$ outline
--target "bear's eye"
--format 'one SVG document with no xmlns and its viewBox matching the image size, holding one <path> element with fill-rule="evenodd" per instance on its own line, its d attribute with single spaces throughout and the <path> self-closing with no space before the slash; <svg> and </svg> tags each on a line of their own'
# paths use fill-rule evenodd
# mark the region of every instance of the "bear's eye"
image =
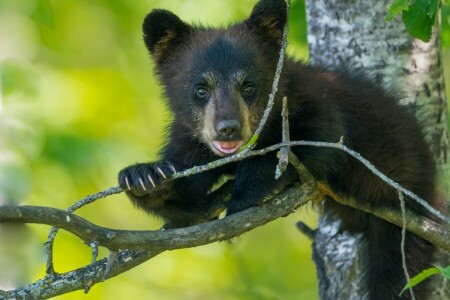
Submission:
<svg viewBox="0 0 450 300">
<path fill-rule="evenodd" d="M 250 96 L 254 94 L 255 93 L 255 89 L 254 86 L 253 86 L 249 84 L 245 86 L 244 89 L 244 93 L 246 96 Z"/>
<path fill-rule="evenodd" d="M 208 90 L 203 86 L 199 86 L 201 87 L 197 87 L 196 91 L 196 95 L 197 97 L 202 99 L 206 97 L 207 97 L 208 93 Z"/>
</svg>

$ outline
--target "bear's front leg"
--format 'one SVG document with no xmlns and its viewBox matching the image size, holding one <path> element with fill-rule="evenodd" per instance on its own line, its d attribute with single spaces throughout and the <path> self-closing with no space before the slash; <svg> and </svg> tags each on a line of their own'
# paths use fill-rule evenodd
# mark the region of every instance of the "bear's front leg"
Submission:
<svg viewBox="0 0 450 300">
<path fill-rule="evenodd" d="M 277 191 L 280 191 L 299 180 L 296 170 L 290 164 L 278 180 L 275 179 L 275 171 L 278 160 L 276 153 L 270 153 L 266 155 L 253 157 L 243 160 L 238 166 L 236 173 L 235 184 L 230 201 L 227 206 L 227 216 L 236 213 L 253 206 L 257 206 L 261 204 L 265 197 Z"/>
<path fill-rule="evenodd" d="M 148 210 L 163 205 L 166 199 L 170 198 L 172 186 L 172 181 L 167 180 L 176 173 L 175 166 L 171 163 L 163 161 L 158 161 L 156 162 L 135 164 L 128 167 L 119 172 L 118 180 L 120 185 L 135 205 L 145 210 Z"/>
</svg>

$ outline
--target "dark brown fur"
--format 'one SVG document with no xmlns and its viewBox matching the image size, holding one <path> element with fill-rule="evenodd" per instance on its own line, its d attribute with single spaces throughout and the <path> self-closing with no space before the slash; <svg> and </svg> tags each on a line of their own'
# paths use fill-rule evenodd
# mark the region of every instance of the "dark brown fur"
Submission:
<svg viewBox="0 0 450 300">
<path fill-rule="evenodd" d="M 241 141 L 245 144 L 249 137 L 244 128 L 253 131 L 264 110 L 271 87 L 279 50 L 282 29 L 286 20 L 286 9 L 284 0 L 261 0 L 255 7 L 249 19 L 224 29 L 214 29 L 189 26 L 167 10 L 156 10 L 149 14 L 144 23 L 144 39 L 157 64 L 156 68 L 174 117 L 168 131 L 168 140 L 161 152 L 161 161 L 134 165 L 120 171 L 119 182 L 136 205 L 151 213 L 161 216 L 172 227 L 188 226 L 204 221 L 204 213 L 211 205 L 214 194 L 209 193 L 212 186 L 224 175 L 235 175 L 228 207 L 228 215 L 259 204 L 263 198 L 275 189 L 281 189 L 299 180 L 294 169 L 290 166 L 279 180 L 274 180 L 274 172 L 277 162 L 276 153 L 251 158 L 200 174 L 172 181 L 164 180 L 160 170 L 168 177 L 173 173 L 172 166 L 179 170 L 206 163 L 225 155 L 213 147 L 212 141 Z M 397 103 L 397 97 L 358 72 L 332 71 L 287 59 L 280 81 L 274 108 L 256 146 L 260 148 L 281 142 L 280 98 L 287 96 L 289 103 L 290 136 L 292 140 L 303 140 L 337 142 L 343 137 L 344 143 L 370 161 L 383 173 L 436 206 L 435 199 L 435 169 L 433 159 L 414 116 Z M 400 243 L 401 233 L 399 228 L 372 216 L 329 201 L 325 206 L 327 214 L 337 214 L 343 221 L 342 229 L 363 233 L 366 253 L 364 287 L 371 299 L 395 299 L 406 282 L 401 265 Z M 291 148 L 317 179 L 328 183 L 337 194 L 378 206 L 398 207 L 397 191 L 382 182 L 357 161 L 339 150 L 307 147 Z M 428 242 L 408 233 L 406 239 L 407 269 L 412 276 L 431 265 L 435 249 Z M 424 283 L 414 289 L 418 299 L 425 299 L 429 293 L 429 283 Z M 236 125 L 225 134 L 220 132 L 221 120 Z M 407 207 L 425 215 L 423 210 L 407 198 Z M 213 74 L 218 83 L 205 80 L 206 74 Z M 232 79 L 239 72 L 246 78 L 240 81 Z M 154 189 L 149 177 L 158 185 Z M 402 299 L 407 299 L 410 294 L 405 293 Z"/>
</svg>

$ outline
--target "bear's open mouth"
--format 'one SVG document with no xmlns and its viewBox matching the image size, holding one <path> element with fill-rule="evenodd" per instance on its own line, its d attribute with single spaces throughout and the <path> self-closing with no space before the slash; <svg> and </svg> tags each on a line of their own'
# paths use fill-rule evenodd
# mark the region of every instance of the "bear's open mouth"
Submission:
<svg viewBox="0 0 450 300">
<path fill-rule="evenodd" d="M 225 155 L 230 155 L 235 153 L 239 150 L 243 143 L 242 139 L 241 141 L 213 141 L 212 143 L 215 148 L 221 153 Z"/>
</svg>

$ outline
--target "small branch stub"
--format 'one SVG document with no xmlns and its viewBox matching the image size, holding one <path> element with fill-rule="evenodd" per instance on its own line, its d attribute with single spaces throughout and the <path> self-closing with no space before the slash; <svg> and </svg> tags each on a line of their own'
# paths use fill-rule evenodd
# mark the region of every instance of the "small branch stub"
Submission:
<svg viewBox="0 0 450 300">
<path fill-rule="evenodd" d="M 282 120 L 282 143 L 286 143 L 290 142 L 289 123 L 289 118 L 288 120 L 289 114 L 287 104 L 287 97 L 284 97 L 282 103 L 282 114 L 281 112 Z M 288 145 L 281 148 L 279 152 L 279 161 L 276 168 L 275 175 L 275 179 L 279 179 L 284 171 L 285 171 L 289 163 L 289 155 L 290 149 L 289 145 Z"/>
</svg>

